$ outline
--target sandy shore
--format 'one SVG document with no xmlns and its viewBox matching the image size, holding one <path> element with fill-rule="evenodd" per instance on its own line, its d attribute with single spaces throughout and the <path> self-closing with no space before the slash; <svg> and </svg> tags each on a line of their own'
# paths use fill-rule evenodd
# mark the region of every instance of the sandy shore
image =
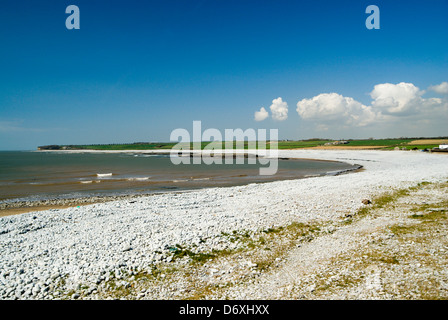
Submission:
<svg viewBox="0 0 448 320">
<path fill-rule="evenodd" d="M 403 151 L 293 150 L 279 150 L 280 157 L 305 158 L 341 161 L 361 165 L 366 169 L 360 172 L 336 176 L 328 176 L 224 188 L 203 189 L 179 194 L 172 193 L 160 194 L 131 200 L 122 200 L 76 207 L 28 213 L 0 218 L 0 243 L 2 250 L 0 261 L 0 298 L 26 298 L 49 299 L 67 296 L 74 298 L 84 295 L 94 296 L 106 288 L 112 274 L 120 274 L 125 270 L 131 274 L 150 269 L 152 265 L 162 262 L 170 263 L 174 246 L 194 247 L 198 252 L 208 252 L 212 250 L 233 249 L 239 244 L 225 242 L 222 234 L 242 230 L 250 233 L 286 225 L 290 223 L 337 219 L 355 212 L 363 205 L 361 201 L 391 188 L 401 188 L 410 186 L 422 181 L 440 182 L 448 179 L 448 162 L 444 154 Z M 145 151 L 124 151 L 129 152 L 149 152 Z M 83 288 L 89 288 L 87 294 Z"/>
</svg>

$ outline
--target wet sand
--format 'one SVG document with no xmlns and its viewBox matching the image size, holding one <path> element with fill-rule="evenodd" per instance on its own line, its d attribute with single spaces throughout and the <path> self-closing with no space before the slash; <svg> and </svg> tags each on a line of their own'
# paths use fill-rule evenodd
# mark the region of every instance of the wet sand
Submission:
<svg viewBox="0 0 448 320">
<path fill-rule="evenodd" d="M 25 207 L 13 208 L 0 210 L 0 217 L 15 215 L 31 212 L 35 212 L 48 210 L 55 209 L 65 209 L 71 207 L 75 207 L 73 206 L 54 205 L 51 205 L 47 206 L 43 206 Z"/>
</svg>

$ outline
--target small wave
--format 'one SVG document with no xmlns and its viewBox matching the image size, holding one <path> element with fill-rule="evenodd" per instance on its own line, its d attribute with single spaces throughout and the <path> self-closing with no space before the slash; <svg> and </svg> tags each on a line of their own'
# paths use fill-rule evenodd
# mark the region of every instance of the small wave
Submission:
<svg viewBox="0 0 448 320">
<path fill-rule="evenodd" d="M 183 182 L 187 182 L 189 180 L 172 180 L 173 183 Z"/>
<path fill-rule="evenodd" d="M 112 176 L 112 173 L 107 173 L 103 174 L 97 173 L 97 176 L 100 177 L 108 177 Z"/>
<path fill-rule="evenodd" d="M 192 180 L 198 180 L 196 181 L 203 180 L 210 180 L 209 176 L 208 178 L 197 178 Z"/>
<path fill-rule="evenodd" d="M 86 181 L 80 181 L 80 183 L 85 184 L 89 184 L 94 182 L 92 180 L 88 180 Z"/>
<path fill-rule="evenodd" d="M 126 180 L 131 181 L 145 181 L 149 180 L 150 177 L 135 177 L 133 178 L 129 178 Z"/>
</svg>

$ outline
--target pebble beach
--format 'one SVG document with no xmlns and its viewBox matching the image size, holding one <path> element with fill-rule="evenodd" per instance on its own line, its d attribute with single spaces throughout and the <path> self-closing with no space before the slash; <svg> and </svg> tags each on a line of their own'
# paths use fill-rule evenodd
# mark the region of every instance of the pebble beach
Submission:
<svg viewBox="0 0 448 320">
<path fill-rule="evenodd" d="M 139 197 L 133 197 L 63 209 L 54 209 L 11 216 L 0 217 L 0 299 L 56 299 L 66 297 L 69 291 L 71 299 L 79 297 L 78 291 L 86 287 L 93 295 L 102 288 L 112 275 L 125 270 L 132 276 L 159 263 L 169 263 L 172 258 L 172 248 L 177 246 L 188 247 L 194 246 L 199 252 L 208 252 L 212 250 L 232 249 L 237 245 L 223 240 L 222 234 L 241 230 L 255 232 L 296 222 L 337 219 L 360 209 L 363 205 L 362 200 L 371 198 L 389 189 L 409 187 L 423 181 L 442 182 L 448 179 L 448 162 L 445 154 L 409 151 L 337 150 L 279 150 L 279 157 L 341 161 L 362 166 L 363 170 L 342 174 L 221 188 L 210 188 L 184 192 L 170 192 Z"/>
</svg>

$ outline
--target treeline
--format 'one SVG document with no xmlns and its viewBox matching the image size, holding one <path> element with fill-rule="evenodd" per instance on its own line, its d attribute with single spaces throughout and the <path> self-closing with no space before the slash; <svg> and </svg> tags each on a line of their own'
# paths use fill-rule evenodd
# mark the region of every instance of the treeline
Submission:
<svg viewBox="0 0 448 320">
<path fill-rule="evenodd" d="M 146 149 L 161 148 L 165 148 L 170 147 L 176 144 L 175 142 L 134 142 L 130 143 L 120 143 L 98 144 L 72 145 L 51 145 L 39 146 L 37 150 L 68 150 L 91 149 L 131 149 L 134 147 L 138 147 Z M 378 139 L 374 138 L 362 139 L 338 139 L 350 142 L 354 142 L 356 141 L 360 143 L 364 141 L 368 142 L 381 141 L 385 141 L 389 140 L 391 143 L 395 140 L 406 140 L 410 141 L 414 140 L 437 139 L 448 139 L 448 136 L 440 136 L 436 137 L 408 137 L 392 138 Z M 317 142 L 316 145 L 326 141 L 335 141 L 331 139 L 311 138 L 312 139 L 294 140 L 290 140 L 288 139 L 279 141 L 280 145 L 290 146 L 291 144 L 303 142 L 307 147 L 309 143 Z M 209 142 L 202 142 L 203 144 Z"/>
<path fill-rule="evenodd" d="M 117 143 L 101 144 L 97 143 L 93 144 L 73 145 L 66 145 L 69 147 L 86 146 L 107 146 L 124 145 L 141 145 L 158 144 L 155 142 L 134 142 L 130 143 Z"/>
<path fill-rule="evenodd" d="M 51 145 L 37 146 L 38 150 L 56 150 L 85 149 L 91 147 L 96 147 L 113 146 L 134 145 L 160 145 L 160 143 L 142 142 L 133 142 L 131 143 L 117 143 L 101 144 L 97 144 L 75 145 Z"/>
</svg>

